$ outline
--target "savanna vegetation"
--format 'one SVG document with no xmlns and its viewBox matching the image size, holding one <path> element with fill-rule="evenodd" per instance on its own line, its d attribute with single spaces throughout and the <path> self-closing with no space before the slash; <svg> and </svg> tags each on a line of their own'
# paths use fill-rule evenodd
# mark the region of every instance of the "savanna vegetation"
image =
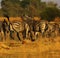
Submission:
<svg viewBox="0 0 60 58">
<path fill-rule="evenodd" d="M 25 14 L 31 17 L 36 17 L 34 16 L 38 17 L 42 17 L 40 18 L 42 19 L 50 21 L 53 21 L 56 17 L 60 17 L 60 9 L 56 6 L 58 6 L 56 3 L 52 2 L 47 2 L 49 3 L 43 2 L 40 0 L 2 0 L 1 4 L 0 15 L 1 16 L 8 15 L 10 17 L 19 17 L 25 15 Z"/>
</svg>

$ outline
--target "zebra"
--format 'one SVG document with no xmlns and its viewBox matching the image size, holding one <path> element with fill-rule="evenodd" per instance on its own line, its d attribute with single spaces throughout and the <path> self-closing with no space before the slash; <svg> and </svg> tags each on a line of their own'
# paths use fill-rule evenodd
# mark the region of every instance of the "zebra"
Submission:
<svg viewBox="0 0 60 58">
<path fill-rule="evenodd" d="M 33 41 L 37 40 L 36 39 L 37 32 L 36 27 L 38 26 L 36 26 L 38 22 L 38 21 L 33 20 L 31 17 L 26 16 L 26 17 L 23 18 L 23 21 L 27 23 L 29 27 L 30 40 Z"/>
<path fill-rule="evenodd" d="M 25 22 L 24 21 L 22 22 L 18 21 L 20 22 L 14 22 L 11 24 L 10 25 L 10 31 L 15 31 L 17 34 L 18 39 L 21 40 L 22 40 L 23 38 L 28 38 L 29 34 L 29 25 Z M 21 36 L 22 35 L 23 36 L 22 39 L 21 38 Z M 21 35 L 20 36 L 18 35 L 21 34 Z"/>
<path fill-rule="evenodd" d="M 60 22 L 57 22 L 57 24 L 58 28 L 57 26 L 58 32 L 59 37 L 60 35 Z"/>
<path fill-rule="evenodd" d="M 45 33 L 48 28 L 48 21 L 42 20 L 41 20 L 38 25 L 39 27 L 39 32 L 41 33 L 42 37 L 45 37 Z"/>
<path fill-rule="evenodd" d="M 4 34 L 2 26 L 3 21 L 0 21 L 0 40 L 4 41 L 3 40 L 4 38 Z"/>
<path fill-rule="evenodd" d="M 9 16 L 5 15 L 5 18 L 6 16 L 8 20 L 8 24 L 6 25 L 8 25 L 8 29 L 10 34 L 10 38 L 13 39 L 14 39 L 14 36 L 12 34 L 15 32 L 16 33 L 19 40 L 21 41 L 22 39 L 20 34 L 24 35 L 24 39 L 26 37 L 27 38 L 29 34 L 27 33 L 29 33 L 29 29 L 30 29 L 28 24 L 24 21 L 20 22 L 21 21 L 16 21 L 12 22 L 9 20 Z M 6 27 L 5 26 L 5 28 L 6 28 Z"/>
<path fill-rule="evenodd" d="M 0 35 L 1 40 L 6 40 L 7 33 L 9 32 L 8 28 L 8 24 L 6 20 L 5 19 L 2 21 L 0 21 L 0 33 L 1 37 Z"/>
<path fill-rule="evenodd" d="M 17 33 L 18 38 L 20 41 L 19 33 L 14 30 L 12 24 L 9 19 L 9 16 L 6 15 L 5 17 L 7 17 L 8 21 L 9 22 L 5 25 L 9 25 L 8 26 L 7 30 L 9 31 L 10 35 L 9 35 L 11 39 L 15 39 L 14 38 L 12 35 L 14 32 Z M 6 30 L 6 27 L 5 28 Z"/>
<path fill-rule="evenodd" d="M 10 36 L 13 40 L 14 38 L 12 34 L 15 32 L 16 33 L 19 40 L 21 41 L 20 37 L 19 36 L 19 30 L 20 32 L 19 27 L 20 24 L 16 22 L 14 23 L 10 23 Z"/>
<path fill-rule="evenodd" d="M 4 33 L 4 37 L 6 41 L 6 36 L 9 31 L 8 28 L 8 24 L 6 20 L 4 18 L 4 21 L 2 23 L 2 32 Z"/>
<path fill-rule="evenodd" d="M 46 32 L 46 37 L 56 37 L 57 25 L 55 22 L 48 22 L 48 28 Z"/>
<path fill-rule="evenodd" d="M 37 20 L 36 23 L 34 26 L 35 31 L 34 29 L 35 40 L 39 38 L 40 36 L 40 29 L 39 22 Z"/>
</svg>

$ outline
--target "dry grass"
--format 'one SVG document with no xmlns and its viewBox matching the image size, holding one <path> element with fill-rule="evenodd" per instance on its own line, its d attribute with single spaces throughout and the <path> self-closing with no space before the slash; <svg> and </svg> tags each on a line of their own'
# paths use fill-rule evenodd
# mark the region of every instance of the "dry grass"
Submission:
<svg viewBox="0 0 60 58">
<path fill-rule="evenodd" d="M 23 45 L 22 43 L 21 45 L 21 42 L 13 40 L 8 41 L 8 40 L 4 42 L 0 42 L 0 54 L 1 52 L 0 56 L 3 58 L 6 57 L 7 58 L 11 57 L 9 58 L 15 58 L 13 57 L 18 58 L 38 58 L 36 57 L 41 58 L 50 58 L 48 57 L 53 58 L 51 57 L 56 58 L 60 58 L 59 54 L 60 56 L 60 38 L 58 37 L 53 41 L 50 40 L 50 42 L 48 38 L 40 38 L 34 42 L 32 42 L 29 40 L 25 40 Z M 3 56 L 2 57 L 2 55 L 3 55 Z"/>
<path fill-rule="evenodd" d="M 16 21 L 20 21 L 24 20 L 20 17 L 9 17 L 10 21 L 11 22 Z M 9 20 L 5 17 L 0 17 L 0 21 L 3 21 L 5 18 L 7 22 Z M 38 21 L 42 19 L 38 17 L 37 17 L 33 17 L 33 20 L 37 20 Z"/>
<path fill-rule="evenodd" d="M 10 20 L 10 22 L 17 21 L 22 21 L 22 18 L 20 17 L 11 17 L 9 18 Z M 8 20 L 6 17 L 0 17 L 0 21 L 3 21 L 5 19 L 7 22 Z"/>
</svg>

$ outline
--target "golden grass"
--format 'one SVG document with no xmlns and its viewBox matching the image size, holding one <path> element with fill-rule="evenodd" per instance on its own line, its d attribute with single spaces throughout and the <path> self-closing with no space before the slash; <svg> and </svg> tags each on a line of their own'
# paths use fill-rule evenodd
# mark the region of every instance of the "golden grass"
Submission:
<svg viewBox="0 0 60 58">
<path fill-rule="evenodd" d="M 9 18 L 11 22 L 14 21 L 22 21 L 22 18 L 20 17 L 9 17 Z M 7 22 L 9 20 L 5 17 L 0 17 L 0 21 L 3 21 L 5 18 Z M 42 18 L 37 17 L 33 17 L 33 20 L 36 20 L 38 21 Z"/>
<path fill-rule="evenodd" d="M 8 41 L 4 42 L 1 42 L 0 45 L 0 53 L 6 57 L 10 58 L 8 57 L 15 58 L 13 57 L 20 58 L 38 58 L 36 57 L 41 58 L 50 58 L 48 57 L 53 58 L 51 57 L 56 58 L 60 58 L 60 37 L 57 37 L 57 39 L 56 37 L 54 41 L 49 41 L 49 39 L 47 38 L 40 38 L 34 42 L 32 42 L 29 40 L 25 40 L 25 43 L 23 44 L 21 44 L 21 42 L 13 40 Z M 3 57 L 3 56 L 2 55 L 2 57 Z"/>
<path fill-rule="evenodd" d="M 9 18 L 11 22 L 14 21 L 22 21 L 22 18 L 20 17 L 11 17 Z M 9 20 L 5 17 L 0 17 L 0 21 L 3 21 L 5 19 L 7 21 Z"/>
</svg>

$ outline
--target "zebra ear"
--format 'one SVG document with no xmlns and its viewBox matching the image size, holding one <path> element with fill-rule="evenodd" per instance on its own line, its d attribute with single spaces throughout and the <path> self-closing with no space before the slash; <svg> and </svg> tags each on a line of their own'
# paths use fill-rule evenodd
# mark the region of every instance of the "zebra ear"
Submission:
<svg viewBox="0 0 60 58">
<path fill-rule="evenodd" d="M 4 15 L 4 17 L 5 17 L 9 20 L 7 21 L 11 21 L 9 19 L 9 16 L 8 15 Z"/>
</svg>

